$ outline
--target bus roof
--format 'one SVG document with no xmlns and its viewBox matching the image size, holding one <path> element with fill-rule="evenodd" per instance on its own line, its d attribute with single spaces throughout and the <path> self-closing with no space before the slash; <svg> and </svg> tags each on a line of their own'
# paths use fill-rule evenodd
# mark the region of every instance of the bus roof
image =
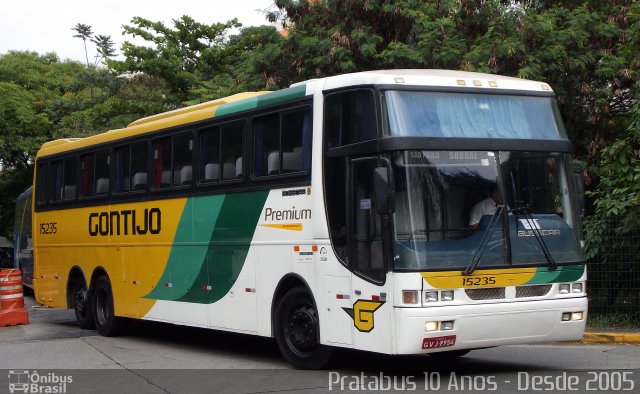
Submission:
<svg viewBox="0 0 640 394">
<path fill-rule="evenodd" d="M 358 85 L 415 86 L 453 88 L 471 88 L 505 90 L 528 92 L 545 92 L 552 94 L 550 86 L 546 83 L 496 75 L 461 71 L 414 69 L 399 69 L 397 70 L 382 70 L 361 72 L 305 81 L 291 85 L 292 87 L 273 92 L 245 92 L 208 102 L 146 117 L 130 123 L 126 128 L 113 130 L 85 138 L 71 138 L 55 140 L 45 143 L 39 151 L 37 157 L 47 156 L 67 151 L 86 147 L 167 128 L 246 110 L 306 96 L 313 93 L 315 89 L 329 90 Z"/>
<path fill-rule="evenodd" d="M 326 78 L 323 88 L 329 90 L 352 85 L 384 85 L 388 86 L 395 85 L 412 85 L 429 87 L 458 88 L 480 88 L 502 90 L 510 90 L 528 92 L 552 92 L 551 87 L 546 83 L 492 74 L 447 70 L 417 69 L 398 69 L 396 70 L 380 70 L 340 75 Z"/>
</svg>

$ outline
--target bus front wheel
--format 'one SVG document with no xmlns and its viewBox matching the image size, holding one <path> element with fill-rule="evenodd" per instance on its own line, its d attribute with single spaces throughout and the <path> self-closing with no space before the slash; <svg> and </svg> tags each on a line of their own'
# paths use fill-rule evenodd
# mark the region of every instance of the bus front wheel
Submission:
<svg viewBox="0 0 640 394">
<path fill-rule="evenodd" d="M 278 305 L 276 316 L 276 326 L 275 335 L 278 346 L 283 356 L 290 364 L 299 369 L 321 369 L 327 365 L 332 355 L 332 348 L 320 344 L 319 325 L 319 320 L 316 306 L 307 289 L 303 287 L 294 287 L 285 293 Z"/>
<path fill-rule="evenodd" d="M 110 281 L 107 276 L 100 276 L 96 281 L 93 291 L 93 311 L 95 318 L 94 320 L 97 331 L 104 336 L 116 336 L 121 334 L 124 330 L 124 326 L 125 322 L 123 318 L 116 317 L 114 313 L 114 306 L 112 289 Z"/>
</svg>

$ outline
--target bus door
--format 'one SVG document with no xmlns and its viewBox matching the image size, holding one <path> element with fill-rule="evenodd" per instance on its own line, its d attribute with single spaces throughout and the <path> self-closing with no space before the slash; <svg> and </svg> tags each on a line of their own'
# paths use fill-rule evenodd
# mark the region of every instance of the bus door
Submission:
<svg viewBox="0 0 640 394">
<path fill-rule="evenodd" d="M 388 298 L 392 294 L 391 281 L 387 281 L 390 253 L 389 237 L 391 233 L 390 216 L 392 209 L 384 208 L 385 202 L 380 189 L 389 188 L 389 178 L 381 179 L 388 176 L 388 169 L 378 157 L 367 157 L 350 159 L 350 191 L 349 238 L 350 267 L 353 271 L 351 288 L 353 305 L 351 312 L 354 323 L 354 344 L 356 348 L 365 348 L 373 351 L 388 352 L 392 351 L 392 328 L 393 311 L 392 304 Z"/>
</svg>

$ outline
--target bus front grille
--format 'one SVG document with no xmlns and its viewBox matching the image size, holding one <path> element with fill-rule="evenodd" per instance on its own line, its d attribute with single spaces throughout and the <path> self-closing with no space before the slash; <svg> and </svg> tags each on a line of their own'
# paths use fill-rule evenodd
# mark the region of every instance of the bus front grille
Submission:
<svg viewBox="0 0 640 394">
<path fill-rule="evenodd" d="M 547 285 L 541 285 L 519 286 L 516 287 L 516 298 L 535 297 L 541 297 L 547 295 L 551 289 L 552 285 L 545 284 Z"/>
<path fill-rule="evenodd" d="M 505 287 L 497 287 L 495 288 L 488 288 L 470 289 L 466 289 L 465 292 L 470 299 L 475 300 L 486 300 L 505 299 Z"/>
</svg>

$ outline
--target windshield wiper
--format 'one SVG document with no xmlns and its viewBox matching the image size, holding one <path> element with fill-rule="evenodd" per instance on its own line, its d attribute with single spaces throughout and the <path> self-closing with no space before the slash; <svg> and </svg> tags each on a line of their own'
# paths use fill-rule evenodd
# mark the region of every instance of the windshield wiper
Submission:
<svg viewBox="0 0 640 394">
<path fill-rule="evenodd" d="M 476 249 L 469 264 L 463 272 L 462 275 L 468 276 L 472 274 L 476 269 L 484 252 L 489 241 L 495 229 L 504 209 L 504 205 L 497 205 L 496 210 L 492 216 L 482 238 L 480 243 Z"/>
<path fill-rule="evenodd" d="M 544 240 L 542 235 L 539 230 L 537 223 L 533 218 L 531 214 L 530 208 L 526 206 L 518 209 L 511 210 L 518 220 L 519 215 L 523 215 L 530 228 L 541 249 L 544 256 L 548 263 L 550 271 L 554 271 L 557 267 L 557 263 L 551 254 Z"/>
</svg>

